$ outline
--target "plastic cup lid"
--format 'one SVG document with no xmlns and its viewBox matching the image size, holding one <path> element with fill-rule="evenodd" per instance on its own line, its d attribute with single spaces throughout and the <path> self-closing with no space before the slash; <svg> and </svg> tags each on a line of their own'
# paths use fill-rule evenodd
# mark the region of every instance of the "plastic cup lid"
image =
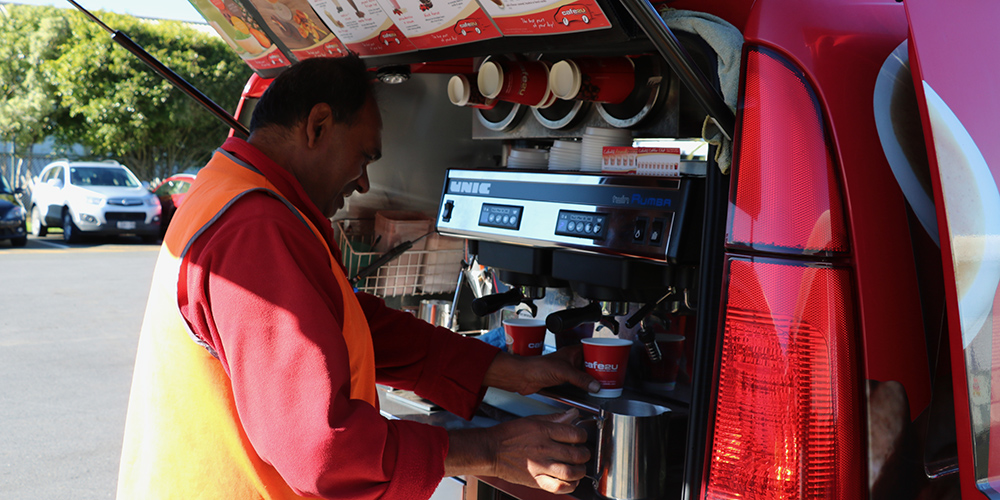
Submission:
<svg viewBox="0 0 1000 500">
<path fill-rule="evenodd" d="M 453 75 L 448 83 L 447 89 L 448 97 L 452 103 L 459 106 L 463 106 L 467 104 L 471 95 L 471 90 L 468 79 L 463 75 Z"/>
<path fill-rule="evenodd" d="M 480 66 L 477 78 L 477 81 L 480 92 L 486 97 L 491 99 L 497 97 L 500 93 L 502 86 L 504 76 L 503 69 L 499 64 L 493 61 L 487 61 Z"/>
<path fill-rule="evenodd" d="M 617 129 L 597 127 L 587 127 L 585 134 L 588 135 L 593 135 L 605 137 L 611 137 L 615 138 L 625 136 L 631 136 L 631 132 L 627 129 Z"/>
<path fill-rule="evenodd" d="M 577 65 L 572 60 L 563 60 L 554 64 L 551 69 L 549 75 L 549 85 L 552 92 L 556 97 L 563 99 L 572 99 L 578 94 L 582 84 L 582 78 L 581 73 Z"/>
</svg>

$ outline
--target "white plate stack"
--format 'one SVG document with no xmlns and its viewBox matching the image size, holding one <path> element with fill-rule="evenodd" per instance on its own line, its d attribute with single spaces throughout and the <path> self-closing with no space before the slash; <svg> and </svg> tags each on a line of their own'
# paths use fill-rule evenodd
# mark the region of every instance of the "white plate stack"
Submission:
<svg viewBox="0 0 1000 500">
<path fill-rule="evenodd" d="M 548 151 L 542 149 L 512 148 L 508 156 L 507 164 L 508 168 L 517 169 L 547 169 L 549 161 L 548 156 Z"/>
<path fill-rule="evenodd" d="M 555 140 L 552 147 L 549 151 L 548 170 L 569 171 L 580 170 L 581 149 L 582 143 L 578 141 L 568 140 Z"/>
<path fill-rule="evenodd" d="M 603 148 L 612 146 L 621 147 L 631 146 L 633 141 L 629 129 L 620 129 L 593 127 L 587 127 L 586 131 L 583 136 L 581 150 L 581 171 L 598 172 L 602 171 L 603 153 Z"/>
</svg>

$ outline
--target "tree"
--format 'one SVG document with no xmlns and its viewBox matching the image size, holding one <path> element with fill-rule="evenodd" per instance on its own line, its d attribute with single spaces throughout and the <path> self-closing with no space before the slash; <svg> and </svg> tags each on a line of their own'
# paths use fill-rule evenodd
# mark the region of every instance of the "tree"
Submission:
<svg viewBox="0 0 1000 500">
<path fill-rule="evenodd" d="M 65 110 L 60 110 L 53 90 L 40 69 L 44 61 L 54 59 L 63 41 L 68 35 L 67 22 L 58 9 L 51 7 L 35 7 L 9 6 L 0 12 L 0 138 L 15 144 L 15 155 L 28 153 L 32 145 L 41 142 L 53 132 L 59 119 L 68 117 Z"/>
<path fill-rule="evenodd" d="M 151 179 L 203 164 L 228 133 L 228 128 L 213 115 L 151 70 L 139 59 L 119 46 L 95 23 L 76 11 L 26 6 L 10 6 L 8 10 L 11 27 L 0 26 L 0 51 L 19 50 L 33 59 L 28 63 L 10 64 L 0 70 L 5 83 L 9 73 L 17 98 L 38 103 L 33 107 L 0 95 L 0 122 L 18 121 L 17 135 L 27 130 L 38 130 L 42 138 L 51 134 L 61 146 L 80 144 L 87 148 L 92 158 L 116 158 L 132 168 L 140 178 Z M 250 71 L 221 39 L 174 21 L 147 21 L 130 16 L 99 12 L 98 16 L 108 25 L 128 35 L 151 54 L 226 109 L 234 109 Z M 10 140 L 12 133 L 0 127 L 0 136 Z M 19 49 L 7 48 L 8 41 L 27 46 Z M 48 53 L 40 47 L 43 42 L 49 47 Z M 5 108 L 5 101 L 12 101 L 10 109 Z M 6 37 L 22 37 L 20 42 Z M 30 138 L 37 143 L 39 135 Z"/>
</svg>

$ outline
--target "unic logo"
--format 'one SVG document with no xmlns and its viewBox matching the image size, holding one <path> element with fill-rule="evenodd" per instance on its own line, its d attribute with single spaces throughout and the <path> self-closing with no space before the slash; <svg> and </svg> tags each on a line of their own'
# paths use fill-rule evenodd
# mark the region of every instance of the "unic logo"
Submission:
<svg viewBox="0 0 1000 500">
<path fill-rule="evenodd" d="M 451 180 L 449 183 L 449 193 L 479 194 L 490 195 L 491 183 L 489 182 L 483 182 L 463 181 Z"/>
<path fill-rule="evenodd" d="M 595 361 L 584 362 L 586 368 L 598 371 L 599 372 L 618 372 L 618 364 L 610 364 L 602 363 Z"/>
</svg>

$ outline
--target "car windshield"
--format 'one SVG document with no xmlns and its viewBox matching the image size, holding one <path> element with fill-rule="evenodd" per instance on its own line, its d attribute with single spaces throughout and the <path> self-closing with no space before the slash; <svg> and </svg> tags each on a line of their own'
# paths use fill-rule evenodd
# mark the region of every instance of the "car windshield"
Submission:
<svg viewBox="0 0 1000 500">
<path fill-rule="evenodd" d="M 10 186 L 6 178 L 0 175 L 0 194 L 14 194 L 13 190 Z"/>
<path fill-rule="evenodd" d="M 121 167 L 70 167 L 70 173 L 71 183 L 75 185 L 95 186 L 139 187 L 140 183 L 129 171 Z"/>
</svg>

